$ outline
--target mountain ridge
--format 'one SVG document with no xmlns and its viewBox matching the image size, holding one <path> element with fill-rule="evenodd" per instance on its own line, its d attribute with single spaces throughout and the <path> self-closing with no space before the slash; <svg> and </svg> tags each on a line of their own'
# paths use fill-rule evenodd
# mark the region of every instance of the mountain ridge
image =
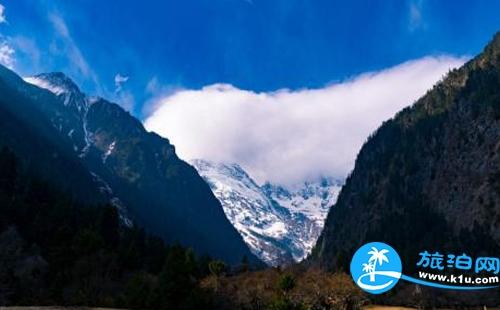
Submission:
<svg viewBox="0 0 500 310">
<path fill-rule="evenodd" d="M 289 265 L 304 258 L 312 248 L 321 230 L 328 207 L 335 199 L 341 184 L 331 179 L 324 179 L 317 183 L 307 182 L 292 191 L 281 186 L 266 183 L 262 186 L 258 185 L 244 169 L 237 164 L 227 164 L 198 159 L 190 162 L 210 186 L 213 192 L 222 204 L 226 216 L 243 237 L 253 253 L 272 266 Z"/>
<path fill-rule="evenodd" d="M 483 52 L 460 68 L 452 71 L 412 106 L 401 111 L 392 119 L 385 122 L 367 141 L 359 152 L 353 172 L 349 175 L 336 203 L 328 214 L 324 229 L 308 261 L 312 264 L 318 264 L 329 270 L 349 270 L 349 262 L 355 250 L 368 241 L 384 241 L 397 250 L 405 264 L 405 272 L 409 274 L 416 272 L 416 260 L 420 251 L 428 249 L 473 255 L 496 255 L 500 250 L 500 114 L 500 33 L 497 34 Z M 476 298 L 430 289 L 417 289 L 403 285 L 386 300 L 416 300 L 439 295 L 452 295 L 456 302 L 473 303 L 479 301 L 487 303 L 495 300 L 495 292 L 476 293 Z"/>
<path fill-rule="evenodd" d="M 159 235 L 170 243 L 178 242 L 192 247 L 201 254 L 208 254 L 236 265 L 245 255 L 253 262 L 258 263 L 237 232 L 227 220 L 218 201 L 195 169 L 177 157 L 174 148 L 167 139 L 146 131 L 140 122 L 119 106 L 102 98 L 90 97 L 81 92 L 74 82 L 62 73 L 45 73 L 24 80 L 3 66 L 0 71 L 0 90 L 4 95 L 0 107 L 5 112 L 0 144 L 13 148 L 23 159 L 36 163 L 34 170 L 41 171 L 41 175 L 63 189 L 70 187 L 70 193 L 78 199 L 102 202 L 111 201 L 120 212 L 121 219 L 127 224 L 131 224 L 130 216 L 140 225 L 147 228 L 149 232 Z M 58 146 L 58 154 L 64 154 L 63 159 L 74 164 L 78 169 L 69 169 L 58 167 L 48 149 L 44 151 L 41 145 L 35 152 L 32 147 L 40 143 L 46 146 L 52 143 Z M 26 139 L 18 139 L 17 132 L 20 122 L 12 120 L 19 118 L 25 119 Z M 40 124 L 41 130 L 33 130 L 34 124 Z M 43 134 L 46 138 L 28 138 Z M 39 154 L 49 153 L 41 161 Z M 225 244 L 221 244 L 220 240 L 225 240 Z"/>
</svg>

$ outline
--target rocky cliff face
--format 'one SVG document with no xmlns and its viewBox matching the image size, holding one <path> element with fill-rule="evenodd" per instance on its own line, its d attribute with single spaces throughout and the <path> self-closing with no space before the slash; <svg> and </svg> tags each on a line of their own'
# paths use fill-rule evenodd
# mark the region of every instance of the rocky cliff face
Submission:
<svg viewBox="0 0 500 310">
<path fill-rule="evenodd" d="M 61 73 L 50 73 L 22 79 L 2 66 L 0 71 L 0 105 L 2 121 L 0 125 L 0 145 L 10 147 L 42 177 L 58 187 L 73 194 L 76 199 L 102 203 L 109 202 L 117 207 L 124 223 L 131 226 L 132 220 L 169 242 L 178 242 L 193 248 L 201 254 L 205 253 L 236 264 L 245 256 L 257 262 L 239 235 L 226 218 L 220 204 L 196 170 L 176 156 L 174 147 L 167 140 L 145 130 L 140 122 L 120 107 L 101 98 L 88 97 L 80 91 L 74 82 Z"/>
<path fill-rule="evenodd" d="M 354 250 L 368 241 L 381 241 L 391 244 L 402 257 L 406 274 L 414 271 L 419 252 L 425 249 L 466 253 L 470 255 L 498 255 L 500 251 L 500 33 L 493 40 L 483 52 L 459 69 L 453 71 L 411 107 L 400 112 L 392 119 L 384 123 L 368 140 L 359 153 L 352 174 L 348 177 L 337 202 L 328 215 L 324 230 L 309 260 L 330 269 L 347 269 Z"/>
</svg>

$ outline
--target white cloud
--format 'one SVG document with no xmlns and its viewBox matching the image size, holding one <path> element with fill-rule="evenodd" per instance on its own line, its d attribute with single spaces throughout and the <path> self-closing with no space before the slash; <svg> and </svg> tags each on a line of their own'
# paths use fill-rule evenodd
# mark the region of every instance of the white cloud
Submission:
<svg viewBox="0 0 500 310">
<path fill-rule="evenodd" d="M 65 55 L 69 61 L 70 71 L 74 70 L 84 78 L 91 79 L 97 88 L 100 88 L 97 76 L 93 70 L 90 67 L 78 46 L 71 35 L 68 27 L 65 21 L 60 15 L 51 12 L 48 17 L 54 28 L 60 40 L 56 42 L 51 42 L 50 47 L 51 52 L 60 55 Z"/>
<path fill-rule="evenodd" d="M 146 85 L 145 91 L 151 94 L 156 94 L 161 88 L 161 86 L 157 77 L 155 76 L 149 80 Z"/>
<path fill-rule="evenodd" d="M 117 73 L 114 78 L 115 88 L 115 92 L 117 93 L 121 91 L 122 89 L 123 84 L 129 80 L 129 78 L 128 76 L 124 76 L 119 73 Z"/>
<path fill-rule="evenodd" d="M 13 69 L 14 67 L 15 60 L 14 56 L 15 52 L 14 50 L 7 41 L 4 41 L 0 43 L 0 63 L 10 69 Z"/>
<path fill-rule="evenodd" d="M 0 25 L 1 23 L 5 23 L 7 22 L 5 14 L 5 9 L 4 5 L 0 4 Z"/>
<path fill-rule="evenodd" d="M 45 58 L 42 66 L 42 53 L 39 48 L 35 40 L 24 36 L 14 36 L 10 41 L 12 45 L 16 52 L 16 59 L 19 59 L 18 64 L 16 67 L 17 70 L 27 69 L 31 72 L 39 72 L 43 71 L 43 65 L 47 65 L 47 61 Z"/>
<path fill-rule="evenodd" d="M 14 57 L 15 51 L 14 49 L 9 42 L 9 38 L 3 37 L 5 36 L 0 35 L 0 63 L 10 69 L 14 68 L 15 59 Z M 4 23 L 8 23 L 7 22 L 5 15 L 5 8 L 1 3 L 0 5 L 0 24 Z"/>
<path fill-rule="evenodd" d="M 119 73 L 117 73 L 114 78 L 115 87 L 114 94 L 111 95 L 111 98 L 115 101 L 127 111 L 132 111 L 135 107 L 135 98 L 132 93 L 128 90 L 123 90 L 123 85 L 129 80 L 129 76 L 122 75 Z"/>
<path fill-rule="evenodd" d="M 129 91 L 120 91 L 119 93 L 115 93 L 115 97 L 114 95 L 113 100 L 114 101 L 127 111 L 132 111 L 135 107 L 135 98 L 131 92 Z"/>
<path fill-rule="evenodd" d="M 50 21 L 53 25 L 58 34 L 65 38 L 70 39 L 71 39 L 71 37 L 67 26 L 65 22 L 62 18 L 62 17 L 54 13 L 50 14 L 49 15 L 49 19 Z"/>
<path fill-rule="evenodd" d="M 162 104 L 158 100 L 158 98 L 164 98 L 184 89 L 180 87 L 172 84 L 167 85 L 163 84 L 159 81 L 158 77 L 154 76 L 147 82 L 144 92 L 151 96 L 150 99 L 146 100 L 142 105 L 141 114 L 145 116 L 149 115 L 157 109 L 158 104 Z"/>
<path fill-rule="evenodd" d="M 414 31 L 419 28 L 424 27 L 423 17 L 422 16 L 422 12 L 423 0 L 415 0 L 410 2 L 409 13 L 409 29 L 410 31 Z"/>
<path fill-rule="evenodd" d="M 205 87 L 200 90 L 182 90 L 160 99 L 156 109 L 145 121 L 146 128 L 167 137 L 175 146 L 180 157 L 186 159 L 201 158 L 224 162 L 237 162 L 260 182 L 267 180 L 285 185 L 292 185 L 301 181 L 327 175 L 344 178 L 352 168 L 356 155 L 366 138 L 385 120 L 389 119 L 398 111 L 411 104 L 444 75 L 451 68 L 461 65 L 466 59 L 445 56 L 441 57 L 428 57 L 409 62 L 378 72 L 362 74 L 348 81 L 318 89 L 284 90 L 264 93 L 242 90 L 226 84 L 218 84 Z"/>
</svg>

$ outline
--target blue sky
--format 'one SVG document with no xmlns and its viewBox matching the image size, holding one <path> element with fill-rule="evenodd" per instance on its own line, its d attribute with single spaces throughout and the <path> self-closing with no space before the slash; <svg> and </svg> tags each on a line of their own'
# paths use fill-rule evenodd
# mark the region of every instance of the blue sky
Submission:
<svg viewBox="0 0 500 310">
<path fill-rule="evenodd" d="M 170 139 L 182 159 L 199 158 L 228 163 L 238 163 L 260 183 L 267 181 L 289 186 L 328 175 L 342 180 L 353 167 L 356 155 L 365 140 L 382 122 L 413 103 L 448 72 L 479 52 L 500 28 L 500 1 L 374 0 L 369 1 L 297 0 L 180 0 L 176 1 L 0 0 L 0 61 L 24 76 L 51 71 L 62 71 L 71 77 L 89 94 L 102 96 L 120 104 L 144 122 L 146 127 Z"/>
<path fill-rule="evenodd" d="M 126 101 L 125 106 L 142 119 L 145 115 L 143 104 L 156 95 L 180 88 L 195 89 L 215 83 L 227 83 L 239 88 L 257 91 L 268 91 L 283 88 L 295 89 L 319 87 L 354 76 L 363 72 L 379 70 L 428 55 L 476 55 L 500 27 L 500 1 L 389 1 L 221 0 L 141 1 L 93 1 L 85 0 L 59 1 L 1 0 L 7 22 L 0 24 L 0 34 L 10 40 L 15 53 L 15 70 L 24 75 L 47 71 L 62 71 L 67 73 L 87 91 Z M 116 94 L 115 77 L 118 73 L 129 78 Z"/>
</svg>

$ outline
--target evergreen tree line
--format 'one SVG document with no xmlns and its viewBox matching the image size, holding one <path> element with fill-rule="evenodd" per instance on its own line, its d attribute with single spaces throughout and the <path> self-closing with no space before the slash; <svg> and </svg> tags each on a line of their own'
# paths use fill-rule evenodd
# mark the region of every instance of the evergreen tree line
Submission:
<svg viewBox="0 0 500 310">
<path fill-rule="evenodd" d="M 243 257 L 240 264 L 231 268 L 224 262 L 195 254 L 191 249 L 178 245 L 166 245 L 163 240 L 147 233 L 141 228 L 124 226 L 115 207 L 108 205 L 87 206 L 81 204 L 59 190 L 50 182 L 42 180 L 27 171 L 23 162 L 9 149 L 0 147 L 0 306 L 39 306 L 50 305 L 104 307 L 139 309 L 266 309 L 281 310 L 308 309 L 335 309 L 360 303 L 360 293 L 345 275 L 333 276 L 318 271 L 291 273 L 272 268 L 254 272 L 248 272 L 251 268 L 247 258 Z"/>
<path fill-rule="evenodd" d="M 13 152 L 3 147 L 0 151 L 0 305 L 72 305 L 101 306 L 148 309 L 209 309 L 211 302 L 210 294 L 198 286 L 199 280 L 209 274 L 211 269 L 221 272 L 225 265 L 208 257 L 197 257 L 190 249 L 177 245 L 166 246 L 161 239 L 145 233 L 143 229 L 126 227 L 121 224 L 116 209 L 110 205 L 92 206 L 83 206 L 57 190 L 48 183 L 28 174 L 19 159 Z"/>
</svg>

